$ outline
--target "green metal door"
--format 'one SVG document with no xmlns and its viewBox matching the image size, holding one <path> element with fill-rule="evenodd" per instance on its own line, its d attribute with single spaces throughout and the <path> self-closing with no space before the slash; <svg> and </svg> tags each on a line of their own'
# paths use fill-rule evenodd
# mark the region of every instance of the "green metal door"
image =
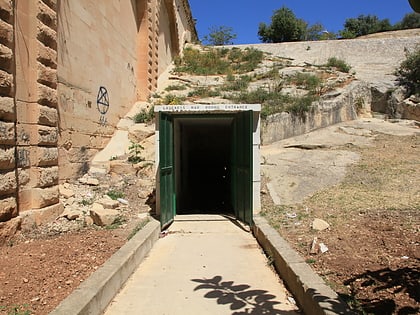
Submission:
<svg viewBox="0 0 420 315">
<path fill-rule="evenodd" d="M 236 217 L 246 223 L 252 225 L 253 217 L 253 165 L 253 111 L 246 111 L 244 112 L 240 112 L 235 115 L 233 134 L 232 170 L 233 171 L 232 186 L 232 197 L 233 205 Z"/>
<path fill-rule="evenodd" d="M 173 127 L 173 120 L 171 116 L 160 111 L 159 116 L 159 163 L 160 185 L 160 220 L 162 228 L 164 228 L 169 225 L 173 221 L 176 211 L 176 204 L 175 200 L 176 196 L 175 190 L 174 167 L 174 150 Z"/>
</svg>

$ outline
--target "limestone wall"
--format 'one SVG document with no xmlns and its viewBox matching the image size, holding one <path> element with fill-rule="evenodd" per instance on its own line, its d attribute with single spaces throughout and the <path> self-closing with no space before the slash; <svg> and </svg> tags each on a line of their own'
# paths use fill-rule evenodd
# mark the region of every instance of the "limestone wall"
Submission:
<svg viewBox="0 0 420 315">
<path fill-rule="evenodd" d="M 88 170 L 91 158 L 104 147 L 112 136 L 120 119 L 129 111 L 136 101 L 147 99 L 156 88 L 158 77 L 172 60 L 182 49 L 184 41 L 196 40 L 196 32 L 187 0 L 133 0 L 129 1 L 111 0 L 107 1 L 83 0 L 38 0 L 24 1 L 0 0 L 0 243 L 22 225 L 28 228 L 57 217 L 63 209 L 59 201 L 58 183 L 63 181 L 76 178 Z"/>
<path fill-rule="evenodd" d="M 61 0 L 58 9 L 58 85 L 60 124 L 59 150 L 60 154 L 60 181 L 80 176 L 88 170 L 90 160 L 105 144 L 111 137 L 119 120 L 131 107 L 138 97 L 137 70 L 137 35 L 138 25 L 135 1 L 104 1 L 100 3 L 94 0 Z"/>
<path fill-rule="evenodd" d="M 105 146 L 114 133 L 118 122 L 129 110 L 136 101 L 145 101 L 156 88 L 159 75 L 165 71 L 175 56 L 181 52 L 184 40 L 191 41 L 196 30 L 187 32 L 191 20 L 188 1 L 170 0 L 107 1 L 99 3 L 95 0 L 61 0 L 58 11 L 58 86 L 60 119 L 59 156 L 60 166 L 59 179 L 62 181 L 80 176 L 87 171 L 92 157 Z M 99 100 L 105 90 L 107 98 Z"/>
<path fill-rule="evenodd" d="M 16 112 L 14 98 L 14 58 L 13 54 L 14 44 L 14 23 L 13 8 L 11 2 L 6 0 L 1 0 L 0 3 L 0 245 L 2 237 L 12 234 L 19 228 L 21 220 L 17 218 L 18 214 L 17 201 L 17 189 L 18 185 L 15 167 L 16 163 L 16 142 L 15 138 L 16 130 Z"/>
</svg>

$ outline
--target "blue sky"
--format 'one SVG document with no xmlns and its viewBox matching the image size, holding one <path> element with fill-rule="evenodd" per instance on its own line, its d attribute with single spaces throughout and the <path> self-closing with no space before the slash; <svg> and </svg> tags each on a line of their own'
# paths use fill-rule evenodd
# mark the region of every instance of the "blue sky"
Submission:
<svg viewBox="0 0 420 315">
<path fill-rule="evenodd" d="M 327 30 L 335 32 L 343 29 L 344 22 L 348 18 L 355 18 L 361 15 L 375 15 L 382 19 L 388 18 L 393 25 L 402 19 L 405 14 L 413 12 L 407 0 L 352 0 L 348 1 L 342 0 L 287 0 L 283 1 L 275 0 L 189 0 L 193 16 L 197 21 L 196 27 L 200 38 L 209 33 L 209 28 L 213 26 L 227 26 L 233 28 L 233 33 L 237 34 L 237 38 L 233 42 L 237 44 L 260 43 L 257 32 L 260 22 L 270 23 L 273 12 L 283 6 L 287 7 L 293 11 L 297 18 L 303 19 L 311 25 L 318 22 L 324 25 Z"/>
</svg>

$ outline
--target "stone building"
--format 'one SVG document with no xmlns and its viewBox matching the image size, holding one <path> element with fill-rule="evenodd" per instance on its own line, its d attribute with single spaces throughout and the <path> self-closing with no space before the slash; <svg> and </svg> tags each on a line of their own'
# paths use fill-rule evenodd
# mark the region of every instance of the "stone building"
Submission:
<svg viewBox="0 0 420 315">
<path fill-rule="evenodd" d="M 181 51 L 185 43 L 196 41 L 197 36 L 188 1 L 184 0 L 112 0 L 106 1 L 84 0 L 0 0 L 0 242 L 6 235 L 11 235 L 24 224 L 28 226 L 41 223 L 57 216 L 63 210 L 59 200 L 58 183 L 81 175 L 86 171 L 90 160 L 110 139 L 120 118 L 124 116 L 136 101 L 146 100 L 157 86 L 158 77 Z"/>
</svg>

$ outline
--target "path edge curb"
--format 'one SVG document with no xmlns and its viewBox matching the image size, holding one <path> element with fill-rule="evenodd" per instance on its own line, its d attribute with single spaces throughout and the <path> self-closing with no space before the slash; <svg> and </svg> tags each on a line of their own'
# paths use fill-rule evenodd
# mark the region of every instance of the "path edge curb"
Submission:
<svg viewBox="0 0 420 315">
<path fill-rule="evenodd" d="M 299 307 L 301 307 L 305 314 L 318 315 L 349 314 L 355 314 L 348 306 L 345 302 L 340 299 L 336 292 L 326 285 L 323 279 L 313 271 L 309 265 L 304 260 L 280 235 L 273 227 L 271 227 L 267 220 L 259 215 L 254 216 L 253 234 L 266 253 L 272 260 L 277 272 L 296 300 Z"/>
<path fill-rule="evenodd" d="M 65 299 L 49 314 L 52 315 L 67 315 L 71 314 L 84 315 L 91 315 L 102 314 L 108 305 L 119 291 L 126 281 L 143 260 L 154 244 L 158 240 L 160 232 L 160 223 L 151 218 L 149 222 L 115 253 L 96 271 L 92 274 L 84 281 Z"/>
</svg>

